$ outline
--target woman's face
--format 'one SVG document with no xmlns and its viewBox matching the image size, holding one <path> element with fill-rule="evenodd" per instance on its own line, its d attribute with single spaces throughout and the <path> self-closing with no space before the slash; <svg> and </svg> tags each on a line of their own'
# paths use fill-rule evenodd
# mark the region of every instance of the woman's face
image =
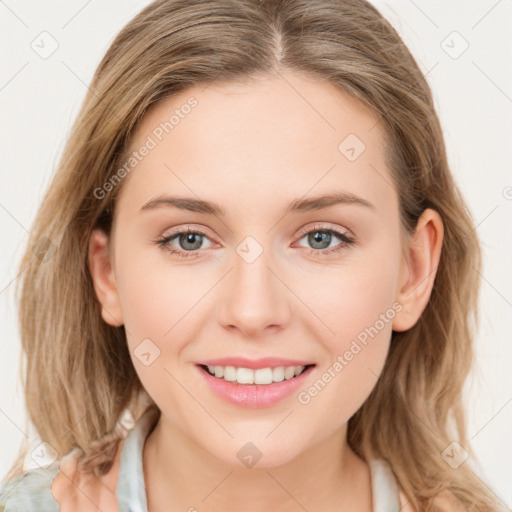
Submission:
<svg viewBox="0 0 512 512">
<path fill-rule="evenodd" d="M 112 316 L 125 325 L 131 358 L 142 383 L 162 412 L 163 424 L 179 430 L 208 453 L 232 465 L 247 465 L 247 453 L 269 466 L 285 463 L 331 436 L 344 433 L 348 419 L 359 409 L 376 383 L 388 353 L 394 318 L 401 307 L 396 298 L 406 273 L 402 253 L 398 200 L 389 171 L 384 164 L 383 128 L 376 117 L 331 84 L 289 70 L 278 75 L 238 86 L 215 83 L 193 87 L 156 105 L 147 112 L 131 141 L 130 152 L 137 152 L 120 176 L 125 182 L 117 204 L 112 239 L 112 267 L 118 306 L 111 306 Z M 299 384 L 263 384 L 242 388 L 222 379 L 222 394 L 212 388 L 220 379 L 208 375 L 197 363 L 226 357 L 279 358 L 316 365 L 301 376 Z M 265 401 L 272 387 L 276 388 L 277 399 Z M 288 394 L 280 395 L 279 388 L 292 387 Z M 250 379 L 250 373 L 234 373 Z M 279 369 L 270 373 L 279 379 Z M 272 368 L 281 364 L 262 364 Z"/>
</svg>

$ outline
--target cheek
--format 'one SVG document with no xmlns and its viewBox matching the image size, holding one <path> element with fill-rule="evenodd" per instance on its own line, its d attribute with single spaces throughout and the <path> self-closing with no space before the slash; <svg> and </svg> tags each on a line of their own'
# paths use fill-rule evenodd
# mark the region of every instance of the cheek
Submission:
<svg viewBox="0 0 512 512">
<path fill-rule="evenodd" d="M 128 345 L 133 365 L 144 388 L 161 409 L 168 410 L 169 417 L 175 417 L 175 421 L 187 416 L 186 406 L 190 407 L 190 399 L 175 379 L 173 367 L 191 340 L 195 338 L 198 327 L 194 319 L 194 306 L 209 287 L 198 288 L 202 280 L 196 276 L 194 283 L 190 279 L 194 274 L 184 272 L 176 266 L 173 270 L 163 257 L 157 263 L 148 255 L 148 251 L 133 249 L 118 259 L 116 267 L 117 286 L 123 314 Z"/>
<path fill-rule="evenodd" d="M 349 340 L 358 339 L 364 342 L 364 334 L 371 330 L 373 337 L 377 335 L 374 328 L 383 333 L 384 338 L 391 333 L 391 322 L 394 312 L 393 308 L 396 286 L 396 271 L 393 265 L 386 265 L 382 266 L 377 264 L 372 269 L 369 265 L 362 269 L 351 269 L 350 273 L 341 277 L 335 298 L 331 297 L 332 303 L 338 305 L 335 309 L 331 307 L 331 316 L 335 331 L 339 334 L 340 348 L 345 348 Z"/>
<path fill-rule="evenodd" d="M 120 255 L 116 262 L 117 287 L 123 315 L 128 345 L 133 364 L 144 386 L 151 396 L 155 397 L 166 388 L 165 394 L 172 396 L 167 386 L 172 386 L 172 381 L 164 370 L 171 368 L 173 360 L 177 360 L 190 339 L 194 339 L 193 329 L 198 327 L 193 321 L 194 315 L 194 305 L 208 289 L 199 290 L 198 285 L 201 280 L 190 281 L 192 274 L 175 269 L 161 256 L 157 262 L 151 256 L 155 251 L 132 247 L 123 253 L 119 251 Z"/>
<path fill-rule="evenodd" d="M 359 254 L 344 267 L 316 279 L 314 290 L 307 295 L 310 309 L 318 314 L 320 322 L 315 318 L 308 322 L 311 336 L 322 342 L 325 353 L 313 388 L 301 390 L 305 393 L 298 397 L 301 404 L 316 401 L 317 406 L 333 407 L 331 413 L 346 420 L 361 406 L 373 388 L 386 360 L 392 331 L 392 322 L 400 306 L 395 302 L 400 254 L 399 249 L 391 245 L 363 255 Z M 304 298 L 307 292 L 306 285 L 303 289 Z"/>
<path fill-rule="evenodd" d="M 309 276 L 300 278 L 300 295 L 305 299 L 304 301 L 320 319 L 324 334 L 322 337 L 328 345 L 331 353 L 344 346 L 361 332 L 378 322 L 377 327 L 391 333 L 391 323 L 389 317 L 394 315 L 395 311 L 392 306 L 395 300 L 400 269 L 400 246 L 397 236 L 396 243 L 384 237 L 367 248 L 357 249 L 347 254 L 338 266 L 333 266 L 315 274 L 313 279 Z M 378 321 L 387 313 L 385 325 Z"/>
<path fill-rule="evenodd" d="M 179 329 L 181 333 L 191 321 L 187 313 L 207 289 L 197 272 L 180 267 L 179 262 L 166 261 L 165 252 L 157 248 L 131 247 L 116 262 L 117 289 L 127 332 L 132 333 L 133 342 L 136 336 L 154 338 L 162 341 L 172 336 L 172 331 Z"/>
</svg>

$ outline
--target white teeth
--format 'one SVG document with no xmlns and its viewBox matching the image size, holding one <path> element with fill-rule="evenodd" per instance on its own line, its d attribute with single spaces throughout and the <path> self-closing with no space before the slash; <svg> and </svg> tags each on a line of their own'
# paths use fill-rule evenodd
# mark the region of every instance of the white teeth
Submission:
<svg viewBox="0 0 512 512">
<path fill-rule="evenodd" d="M 237 373 L 235 367 L 231 366 L 229 366 L 224 368 L 224 379 L 231 382 L 236 380 L 236 377 Z"/>
<path fill-rule="evenodd" d="M 305 366 L 297 366 L 299 367 L 295 367 L 295 370 L 294 375 L 296 376 L 300 374 L 304 370 Z"/>
<path fill-rule="evenodd" d="M 276 367 L 278 368 L 274 368 L 272 372 L 272 377 L 274 382 L 279 382 L 284 380 L 284 367 Z"/>
<path fill-rule="evenodd" d="M 293 367 L 286 367 L 284 370 L 284 378 L 287 379 L 294 377 L 295 373 L 295 368 Z"/>
<path fill-rule="evenodd" d="M 251 369 L 243 368 L 238 368 L 236 372 L 236 381 L 241 384 L 253 384 L 254 382 L 254 377 L 255 371 Z"/>
<path fill-rule="evenodd" d="M 273 370 L 270 368 L 265 368 L 261 369 L 258 369 L 254 371 L 254 383 L 257 384 L 267 384 L 271 382 L 273 382 Z"/>
<path fill-rule="evenodd" d="M 306 366 L 296 366 L 282 367 L 254 369 L 244 368 L 237 368 L 230 366 L 215 366 L 208 366 L 208 372 L 218 378 L 222 378 L 227 381 L 234 382 L 241 384 L 252 384 L 267 385 L 273 382 L 279 382 L 290 379 L 301 374 Z"/>
</svg>

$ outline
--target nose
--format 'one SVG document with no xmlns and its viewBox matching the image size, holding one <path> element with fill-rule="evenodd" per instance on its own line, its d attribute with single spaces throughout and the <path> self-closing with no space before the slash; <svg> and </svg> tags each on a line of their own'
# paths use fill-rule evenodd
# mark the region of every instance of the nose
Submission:
<svg viewBox="0 0 512 512">
<path fill-rule="evenodd" d="M 290 309 L 289 300 L 292 295 L 284 283 L 285 279 L 279 276 L 279 270 L 275 262 L 265 250 L 254 259 L 246 257 L 243 251 L 234 255 L 233 262 L 233 268 L 225 278 L 221 295 L 217 309 L 217 320 L 225 329 L 238 330 L 240 335 L 246 337 L 260 337 L 270 330 L 276 331 L 285 328 L 289 321 L 290 315 Z"/>
</svg>

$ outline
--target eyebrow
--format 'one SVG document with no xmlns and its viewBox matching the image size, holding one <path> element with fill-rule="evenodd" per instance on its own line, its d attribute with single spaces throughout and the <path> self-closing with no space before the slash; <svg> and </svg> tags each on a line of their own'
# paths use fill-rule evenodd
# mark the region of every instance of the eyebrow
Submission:
<svg viewBox="0 0 512 512">
<path fill-rule="evenodd" d="M 293 213 L 305 213 L 303 212 L 322 210 L 339 204 L 350 205 L 357 205 L 366 207 L 375 210 L 375 206 L 370 202 L 349 192 L 339 192 L 331 194 L 318 196 L 303 199 L 296 199 L 290 202 L 284 214 Z M 192 198 L 164 195 L 166 196 L 157 196 L 146 203 L 139 209 L 142 211 L 150 210 L 164 206 L 169 207 L 173 207 L 193 212 L 222 217 L 226 216 L 225 210 L 219 205 L 215 203 L 198 199 Z"/>
</svg>

